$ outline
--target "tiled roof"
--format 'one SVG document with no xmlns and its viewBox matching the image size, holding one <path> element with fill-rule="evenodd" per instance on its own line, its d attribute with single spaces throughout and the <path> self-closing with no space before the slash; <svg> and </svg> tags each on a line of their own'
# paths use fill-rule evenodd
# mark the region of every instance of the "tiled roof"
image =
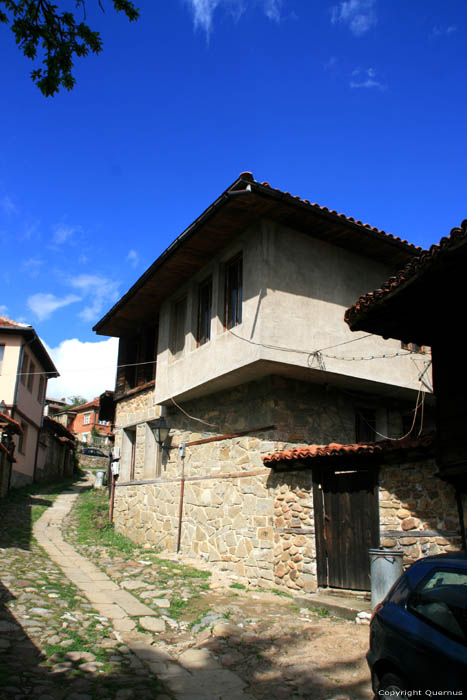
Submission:
<svg viewBox="0 0 467 700">
<path fill-rule="evenodd" d="M 415 251 L 422 251 L 422 248 L 414 245 L 410 243 L 406 240 L 373 226 L 368 223 L 364 223 L 360 220 L 324 206 L 311 202 L 308 200 L 273 187 L 267 182 L 257 182 L 252 173 L 247 171 L 240 174 L 238 179 L 249 180 L 257 186 L 258 185 L 291 200 L 299 201 L 321 212 L 327 213 L 368 230 L 380 234 L 411 247 Z"/>
<path fill-rule="evenodd" d="M 361 296 L 356 303 L 345 312 L 345 321 L 352 326 L 353 321 L 362 313 L 388 297 L 391 293 L 395 292 L 409 284 L 426 272 L 449 252 L 454 252 L 456 248 L 467 243 L 467 219 L 461 223 L 460 227 L 452 228 L 449 237 L 443 237 L 439 244 L 432 245 L 429 250 L 410 260 L 400 272 L 390 278 L 378 289 Z"/>
<path fill-rule="evenodd" d="M 0 327 L 13 328 L 23 329 L 27 328 L 31 328 L 31 326 L 30 325 L 17 322 L 5 316 L 0 315 Z"/>
<path fill-rule="evenodd" d="M 85 410 L 89 408 L 99 408 L 99 397 L 95 397 L 94 399 L 86 403 L 79 405 L 73 407 L 72 410 L 76 412 L 81 412 L 79 411 Z"/>
<path fill-rule="evenodd" d="M 20 424 L 16 420 L 12 419 L 8 414 L 0 413 L 0 426 L 5 427 L 11 430 L 14 434 L 22 435 L 23 431 Z"/>
<path fill-rule="evenodd" d="M 384 440 L 379 442 L 346 444 L 332 443 L 325 445 L 311 445 L 282 451 L 262 457 L 265 466 L 273 467 L 280 463 L 286 463 L 291 464 L 295 462 L 332 458 L 337 459 L 350 457 L 355 458 L 372 455 L 381 455 L 414 449 L 430 449 L 433 444 L 433 436 L 429 435 L 421 438 L 406 438 L 399 440 Z"/>
</svg>

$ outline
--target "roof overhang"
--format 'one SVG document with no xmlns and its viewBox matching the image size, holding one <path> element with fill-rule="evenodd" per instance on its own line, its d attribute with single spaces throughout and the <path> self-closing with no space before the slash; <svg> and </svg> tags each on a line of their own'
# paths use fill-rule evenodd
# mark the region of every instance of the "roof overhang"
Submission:
<svg viewBox="0 0 467 700">
<path fill-rule="evenodd" d="M 0 325 L 0 334 L 11 335 L 21 335 L 26 341 L 28 346 L 34 354 L 37 359 L 40 363 L 49 379 L 60 376 L 58 371 L 55 366 L 46 349 L 32 326 L 21 326 L 16 327 Z"/>
<path fill-rule="evenodd" d="M 93 328 L 98 334 L 121 337 L 135 332 L 138 327 L 146 325 L 150 319 L 149 310 L 155 322 L 162 302 L 179 288 L 181 281 L 188 279 L 210 261 L 215 254 L 227 245 L 229 241 L 255 222 L 266 219 L 274 221 L 322 240 L 364 255 L 368 258 L 390 264 L 394 269 L 405 264 L 412 255 L 419 255 L 421 251 L 405 241 L 344 215 L 270 187 L 267 183 L 257 183 L 250 173 L 242 173 L 238 179 L 226 190 L 174 241 L 103 318 Z"/>
<path fill-rule="evenodd" d="M 420 256 L 412 260 L 396 275 L 385 282 L 380 288 L 361 297 L 355 305 L 346 311 L 345 318 L 352 331 L 364 331 L 421 345 L 433 346 L 440 334 L 454 324 L 458 325 L 458 303 L 465 298 L 464 272 L 467 267 L 467 220 L 462 223 L 460 228 L 453 229 L 449 238 L 445 238 Z"/>
</svg>

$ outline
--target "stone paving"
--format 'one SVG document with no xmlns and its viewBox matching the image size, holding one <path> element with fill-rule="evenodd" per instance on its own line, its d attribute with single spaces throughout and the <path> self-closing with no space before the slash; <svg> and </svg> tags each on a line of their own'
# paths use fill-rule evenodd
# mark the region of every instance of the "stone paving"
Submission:
<svg viewBox="0 0 467 700">
<path fill-rule="evenodd" d="M 141 548 L 129 555 L 115 555 L 102 547 L 80 546 L 73 538 L 73 522 L 68 515 L 77 494 L 64 492 L 36 523 L 34 530 L 37 541 L 27 550 L 10 546 L 1 549 L 0 570 L 5 607 L 0 609 L 0 699 L 79 700 L 114 698 L 121 700 L 153 698 L 187 700 L 264 700 L 299 697 L 309 700 L 366 700 L 372 697 L 364 656 L 367 645 L 367 628 L 328 617 L 273 592 L 249 591 L 226 575 L 213 574 L 208 585 L 195 569 L 188 571 L 174 554 L 161 561 L 155 553 Z M 10 675 L 2 680 L 2 668 L 7 668 Z"/>
</svg>

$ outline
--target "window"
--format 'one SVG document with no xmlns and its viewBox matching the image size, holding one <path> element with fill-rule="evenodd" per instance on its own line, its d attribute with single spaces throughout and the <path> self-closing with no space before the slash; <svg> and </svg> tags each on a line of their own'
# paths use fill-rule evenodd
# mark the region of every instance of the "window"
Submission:
<svg viewBox="0 0 467 700">
<path fill-rule="evenodd" d="M 29 362 L 28 356 L 24 353 L 23 357 L 21 369 L 21 382 L 25 387 L 27 383 L 28 366 Z"/>
<path fill-rule="evenodd" d="M 43 402 L 45 394 L 45 384 L 46 380 L 44 375 L 40 375 L 39 382 L 37 398 L 39 402 Z"/>
<path fill-rule="evenodd" d="M 176 356 L 184 350 L 185 340 L 186 310 L 187 308 L 187 298 L 184 297 L 175 303 L 173 309 L 172 327 L 171 348 L 172 354 Z"/>
<path fill-rule="evenodd" d="M 467 571 L 451 569 L 446 568 L 433 571 L 418 585 L 408 600 L 408 609 L 426 623 L 450 637 L 467 644 L 467 598 L 466 594 L 467 586 Z"/>
<path fill-rule="evenodd" d="M 363 443 L 374 442 L 376 438 L 376 415 L 375 410 L 366 408 L 356 408 L 356 421 L 355 425 L 356 441 L 358 443 Z"/>
<path fill-rule="evenodd" d="M 34 383 L 35 373 L 35 364 L 31 360 L 29 368 L 29 372 L 27 382 L 27 389 L 31 392 L 32 392 Z"/>
<path fill-rule="evenodd" d="M 108 421 L 102 420 L 98 420 L 98 424 L 102 426 L 106 426 L 108 425 Z"/>
<path fill-rule="evenodd" d="M 21 423 L 21 427 L 23 432 L 23 434 L 19 436 L 18 449 L 18 450 L 21 454 L 25 454 L 27 442 L 28 424 L 22 421 Z"/>
<path fill-rule="evenodd" d="M 2 374 L 2 370 L 4 354 L 4 350 L 5 346 L 4 345 L 0 345 L 0 375 Z"/>
<path fill-rule="evenodd" d="M 197 344 L 200 345 L 204 344 L 210 340 L 212 308 L 212 280 L 208 279 L 199 286 L 198 295 L 198 315 L 197 338 Z"/>
<path fill-rule="evenodd" d="M 91 421 L 91 413 L 85 413 L 83 417 L 83 424 L 85 425 L 89 425 Z"/>
<path fill-rule="evenodd" d="M 234 327 L 242 322 L 242 256 L 240 255 L 227 263 L 225 269 L 225 300 L 224 327 L 227 329 Z"/>
</svg>

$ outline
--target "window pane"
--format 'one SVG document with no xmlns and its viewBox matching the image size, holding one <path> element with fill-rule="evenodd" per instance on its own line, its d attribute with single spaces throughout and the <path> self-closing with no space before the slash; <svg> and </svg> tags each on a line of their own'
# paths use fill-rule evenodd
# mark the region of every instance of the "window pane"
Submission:
<svg viewBox="0 0 467 700">
<path fill-rule="evenodd" d="M 408 602 L 409 609 L 426 622 L 439 630 L 463 643 L 467 643 L 467 571 L 451 569 L 438 569 L 430 574 L 422 583 L 418 585 Z"/>
<path fill-rule="evenodd" d="M 5 346 L 4 345 L 0 345 L 0 376 L 2 373 L 2 367 L 3 363 L 4 351 Z"/>
<path fill-rule="evenodd" d="M 172 332 L 172 353 L 176 355 L 183 350 L 185 343 L 185 330 L 186 312 L 187 300 L 185 296 L 184 298 L 178 301 L 174 306 L 172 323 L 173 321 Z"/>
<path fill-rule="evenodd" d="M 225 279 L 225 328 L 231 328 L 241 323 L 242 319 L 242 260 L 241 256 L 226 264 Z"/>
<path fill-rule="evenodd" d="M 35 374 L 34 376 L 35 370 L 35 364 L 31 361 L 29 369 L 29 371 L 27 383 L 27 387 L 29 391 L 32 391 L 34 382 Z"/>
<path fill-rule="evenodd" d="M 211 321 L 212 311 L 212 281 L 209 280 L 200 285 L 199 290 L 198 313 L 198 318 L 197 341 L 199 345 L 203 344 L 210 340 Z"/>
<path fill-rule="evenodd" d="M 23 357 L 21 371 L 21 382 L 25 387 L 27 382 L 28 364 L 28 358 L 26 354 Z"/>
</svg>

